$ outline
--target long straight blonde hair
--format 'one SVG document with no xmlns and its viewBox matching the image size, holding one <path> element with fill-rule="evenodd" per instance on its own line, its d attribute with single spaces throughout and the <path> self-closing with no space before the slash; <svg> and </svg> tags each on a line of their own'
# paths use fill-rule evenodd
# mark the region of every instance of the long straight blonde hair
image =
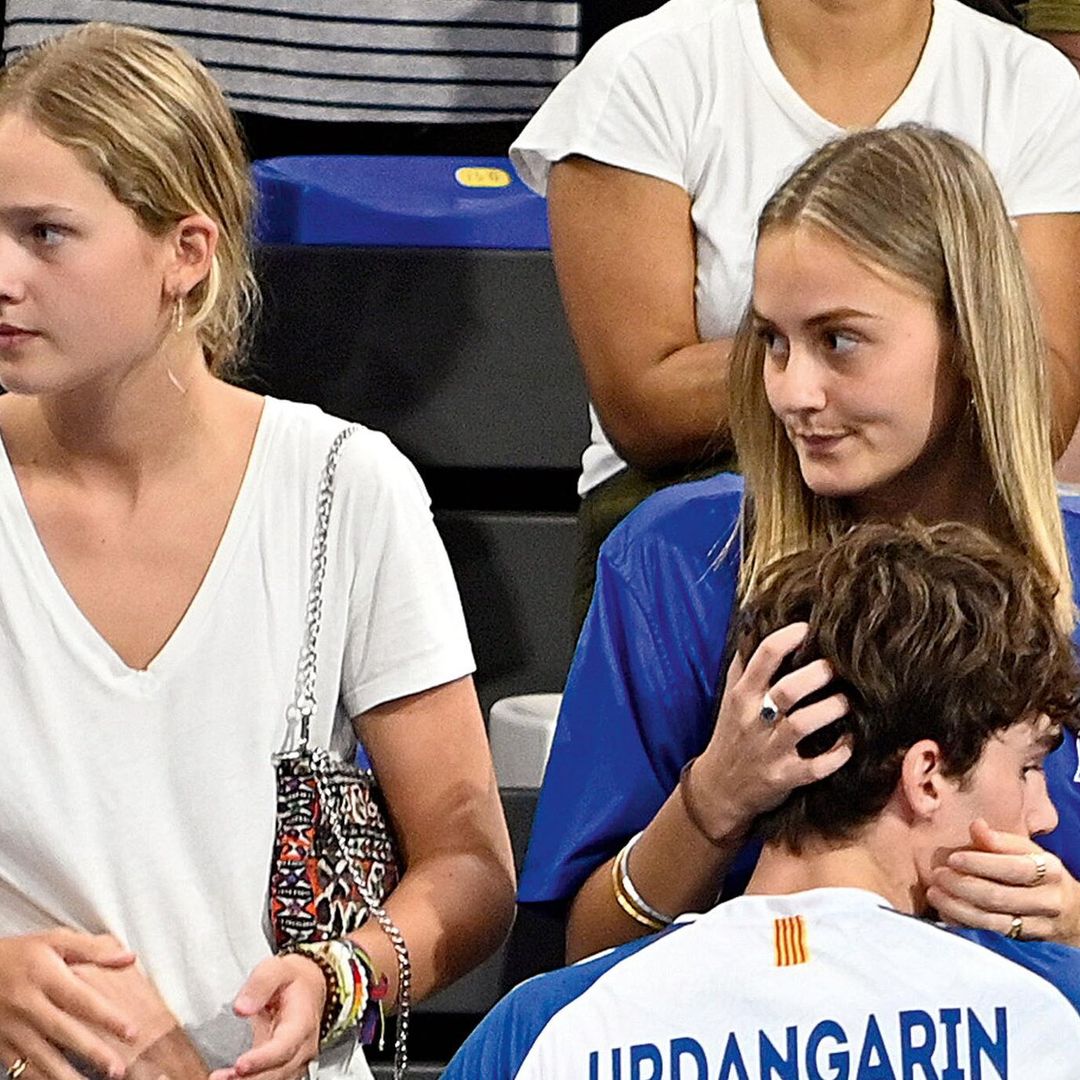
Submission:
<svg viewBox="0 0 1080 1080">
<path fill-rule="evenodd" d="M 966 144 L 944 132 L 910 124 L 890 129 L 860 131 L 825 145 L 808 158 L 770 198 L 758 220 L 758 240 L 771 230 L 804 225 L 819 229 L 844 243 L 855 255 L 916 285 L 933 300 L 952 343 L 952 361 L 970 389 L 976 437 L 993 480 L 1000 513 L 999 537 L 1020 549 L 1055 590 L 1056 615 L 1063 630 L 1075 626 L 1071 576 L 1053 471 L 1045 352 L 1037 311 L 1020 248 L 997 186 L 984 160 Z M 733 436 L 747 487 L 740 594 L 752 595 L 764 567 L 773 560 L 838 535 L 855 521 L 840 501 L 815 495 L 802 480 L 796 452 L 767 402 L 763 377 L 765 348 L 748 307 L 734 341 L 730 387 Z"/>
</svg>

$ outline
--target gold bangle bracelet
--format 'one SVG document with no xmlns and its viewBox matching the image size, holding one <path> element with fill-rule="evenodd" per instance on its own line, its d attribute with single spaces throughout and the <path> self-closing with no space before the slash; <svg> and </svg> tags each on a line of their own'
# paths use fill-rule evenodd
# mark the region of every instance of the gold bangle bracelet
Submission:
<svg viewBox="0 0 1080 1080">
<path fill-rule="evenodd" d="M 651 930 L 656 931 L 666 928 L 674 919 L 658 911 L 647 904 L 638 892 L 629 876 L 627 864 L 630 852 L 642 834 L 638 832 L 623 848 L 616 857 L 612 865 L 612 881 L 615 898 L 621 909 L 635 921 Z"/>
<path fill-rule="evenodd" d="M 625 897 L 616 892 L 615 898 L 621 908 L 631 918 L 651 931 L 658 931 L 665 928 L 664 924 L 657 922 L 638 912 L 636 910 Z"/>
</svg>

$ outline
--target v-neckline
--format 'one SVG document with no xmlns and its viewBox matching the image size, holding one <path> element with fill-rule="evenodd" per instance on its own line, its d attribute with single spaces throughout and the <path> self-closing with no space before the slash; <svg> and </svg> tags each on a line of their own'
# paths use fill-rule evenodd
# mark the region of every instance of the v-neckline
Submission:
<svg viewBox="0 0 1080 1080">
<path fill-rule="evenodd" d="M 773 98 L 788 116 L 817 138 L 836 138 L 851 131 L 819 114 L 795 89 L 784 74 L 769 48 L 757 0 L 744 0 L 738 11 L 741 36 L 755 69 Z M 910 104 L 924 93 L 924 84 L 931 80 L 937 67 L 936 57 L 941 49 L 946 30 L 946 0 L 934 0 L 929 31 L 914 71 L 901 92 L 870 128 L 885 128 L 916 115 Z"/>
<path fill-rule="evenodd" d="M 101 664 L 116 677 L 155 679 L 166 673 L 198 633 L 233 559 L 254 503 L 276 415 L 272 399 L 265 396 L 243 474 L 223 531 L 203 576 L 176 626 L 145 667 L 134 667 L 127 663 L 82 609 L 68 590 L 50 558 L 29 511 L 4 442 L 0 435 L 0 500 L 14 508 L 14 526 L 22 552 L 39 587 L 46 594 L 44 605 L 70 629 L 73 643 L 95 664 Z"/>
</svg>

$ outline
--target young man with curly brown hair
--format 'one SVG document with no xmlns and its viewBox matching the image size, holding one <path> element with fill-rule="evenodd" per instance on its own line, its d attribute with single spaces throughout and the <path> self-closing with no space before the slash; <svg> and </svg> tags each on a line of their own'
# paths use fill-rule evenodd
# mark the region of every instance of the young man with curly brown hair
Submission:
<svg viewBox="0 0 1080 1080">
<path fill-rule="evenodd" d="M 1057 824 L 1041 767 L 1047 752 L 1078 726 L 1080 676 L 1071 643 L 1054 622 L 1052 597 L 1028 562 L 970 527 L 880 524 L 857 527 L 827 549 L 797 554 L 775 563 L 741 615 L 733 644 L 746 665 L 777 666 L 777 630 L 804 622 L 804 643 L 782 665 L 757 722 L 773 725 L 780 710 L 793 717 L 810 702 L 798 685 L 807 664 L 826 664 L 832 679 L 822 694 L 844 693 L 848 714 L 799 744 L 804 756 L 816 756 L 843 739 L 851 745 L 851 759 L 830 777 L 796 791 L 757 822 L 765 846 L 746 895 L 660 933 L 522 985 L 495 1009 L 452 1062 L 445 1078 L 628 1080 L 974 1080 L 1075 1080 L 1080 1060 L 1080 950 L 1023 939 L 1024 919 L 1003 919 L 996 932 L 951 932 L 931 921 L 935 881 L 987 829 L 1039 836 Z M 1032 844 L 1017 855 L 1017 891 L 1041 886 L 1060 871 L 1056 858 Z"/>
</svg>

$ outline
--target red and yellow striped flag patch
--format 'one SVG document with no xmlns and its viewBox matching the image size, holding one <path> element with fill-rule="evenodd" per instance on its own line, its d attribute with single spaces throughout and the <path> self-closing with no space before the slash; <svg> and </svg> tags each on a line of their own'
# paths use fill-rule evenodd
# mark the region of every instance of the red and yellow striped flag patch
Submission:
<svg viewBox="0 0 1080 1080">
<path fill-rule="evenodd" d="M 806 925 L 802 915 L 774 919 L 774 937 L 776 966 L 789 966 L 807 963 L 809 959 Z"/>
</svg>

